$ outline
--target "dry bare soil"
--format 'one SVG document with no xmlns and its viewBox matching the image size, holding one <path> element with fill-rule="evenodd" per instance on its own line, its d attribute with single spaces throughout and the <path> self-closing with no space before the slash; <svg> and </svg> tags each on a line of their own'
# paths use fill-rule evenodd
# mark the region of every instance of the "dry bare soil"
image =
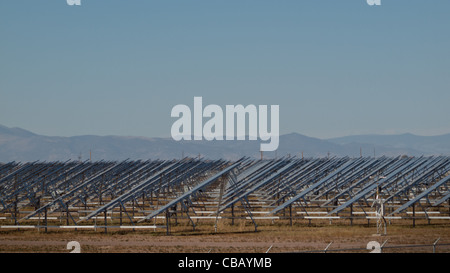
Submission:
<svg viewBox="0 0 450 273">
<path fill-rule="evenodd" d="M 440 237 L 436 251 L 450 253 L 450 245 L 445 246 L 442 244 L 450 244 L 450 225 L 446 222 L 429 224 L 425 222 L 419 223 L 414 227 L 408 222 L 387 226 L 387 236 L 376 236 L 376 225 L 364 223 L 358 223 L 351 226 L 347 223 L 329 223 L 324 221 L 311 224 L 295 222 L 293 226 L 285 223 L 259 225 L 256 233 L 253 225 L 248 222 L 242 222 L 232 226 L 228 224 L 220 224 L 216 233 L 213 224 L 209 223 L 198 224 L 194 232 L 189 225 L 172 226 L 168 236 L 165 229 L 127 231 L 117 230 L 110 230 L 105 234 L 103 229 L 78 231 L 49 229 L 47 233 L 42 230 L 0 230 L 0 252 L 41 253 L 58 253 L 71 252 L 67 248 L 67 243 L 71 241 L 79 241 L 82 253 L 236 253 L 265 253 L 269 249 L 270 253 L 297 252 L 323 250 L 329 245 L 328 251 L 351 252 L 370 252 L 367 248 L 367 244 L 372 241 L 376 241 L 381 244 L 386 242 L 383 252 L 417 252 L 424 253 L 434 251 L 432 246 L 418 247 L 423 244 L 431 245 Z M 409 246 L 400 248 L 396 246 Z M 344 251 L 342 249 L 354 249 Z"/>
</svg>

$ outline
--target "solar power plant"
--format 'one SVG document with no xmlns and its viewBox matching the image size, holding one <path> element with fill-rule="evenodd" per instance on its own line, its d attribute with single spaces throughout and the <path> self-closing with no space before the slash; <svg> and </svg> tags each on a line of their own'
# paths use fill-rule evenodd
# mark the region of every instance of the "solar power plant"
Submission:
<svg viewBox="0 0 450 273">
<path fill-rule="evenodd" d="M 168 229 L 171 223 L 187 221 L 194 231 L 199 221 L 232 221 L 243 219 L 252 223 L 257 231 L 258 223 L 279 221 L 291 225 L 293 221 L 314 221 L 319 219 L 368 220 L 378 218 L 374 201 L 381 200 L 384 207 L 384 219 L 391 220 L 414 219 L 439 220 L 450 221 L 450 157 L 441 156 L 425 157 L 402 157 L 321 158 L 303 158 L 289 157 L 257 160 L 248 158 L 232 161 L 185 158 L 180 160 L 115 161 L 83 162 L 76 161 L 58 162 L 12 162 L 0 165 L 0 221 L 2 229 L 50 228 L 75 229 Z"/>
</svg>

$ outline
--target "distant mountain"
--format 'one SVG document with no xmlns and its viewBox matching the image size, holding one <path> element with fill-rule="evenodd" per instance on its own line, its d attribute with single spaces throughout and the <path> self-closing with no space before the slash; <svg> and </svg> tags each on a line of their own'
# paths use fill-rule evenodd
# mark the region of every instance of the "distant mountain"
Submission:
<svg viewBox="0 0 450 273">
<path fill-rule="evenodd" d="M 446 134 L 437 136 L 419 136 L 408 133 L 405 134 L 391 135 L 358 135 L 327 139 L 329 141 L 341 145 L 376 145 L 385 149 L 398 150 L 404 149 L 407 154 L 420 155 L 450 155 L 450 134 Z"/>
<path fill-rule="evenodd" d="M 11 128 L 1 125 L 0 126 L 0 136 L 7 136 L 26 137 L 35 136 L 37 135 L 29 131 L 19 128 Z"/>
<path fill-rule="evenodd" d="M 78 160 L 80 156 L 82 160 L 89 159 L 91 151 L 92 160 L 159 159 L 172 159 L 184 156 L 195 157 L 200 156 L 204 158 L 234 160 L 244 156 L 259 158 L 260 141 L 183 141 L 177 142 L 170 138 L 157 138 L 89 135 L 68 137 L 59 137 L 38 135 L 20 128 L 10 128 L 0 125 L 0 162 L 21 161 L 21 162 L 36 161 Z M 265 159 L 290 155 L 300 157 L 313 157 L 342 156 L 359 157 L 361 151 L 363 156 L 373 156 L 374 152 L 378 156 L 385 155 L 390 156 L 407 155 L 418 156 L 422 155 L 443 154 L 450 155 L 450 135 L 431 137 L 414 136 L 410 134 L 386 136 L 373 135 L 363 136 L 351 136 L 324 140 L 295 133 L 280 136 L 280 142 L 279 149 L 275 152 L 265 152 L 263 155 Z"/>
</svg>

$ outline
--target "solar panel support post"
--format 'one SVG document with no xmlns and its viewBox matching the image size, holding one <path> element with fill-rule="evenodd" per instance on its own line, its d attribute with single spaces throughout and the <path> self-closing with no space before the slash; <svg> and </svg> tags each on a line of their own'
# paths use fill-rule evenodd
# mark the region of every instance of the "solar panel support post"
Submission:
<svg viewBox="0 0 450 273">
<path fill-rule="evenodd" d="M 66 225 L 69 225 L 69 216 L 70 218 L 69 213 L 69 204 L 67 201 L 66 206 Z"/>
<path fill-rule="evenodd" d="M 413 223 L 412 227 L 415 227 L 415 204 L 416 203 L 412 204 L 412 216 L 413 214 L 412 219 Z"/>
<path fill-rule="evenodd" d="M 226 180 L 225 176 L 222 176 L 221 178 L 222 180 L 220 184 L 219 200 L 218 200 L 216 216 L 215 221 L 215 233 L 217 233 L 218 225 L 219 216 L 220 212 L 220 207 L 222 200 L 224 191 L 225 191 Z"/>
<path fill-rule="evenodd" d="M 293 226 L 292 215 L 292 204 L 290 204 L 289 207 L 289 221 L 291 228 Z"/>
<path fill-rule="evenodd" d="M 106 175 L 102 174 L 101 182 L 99 186 L 98 203 L 100 207 L 102 204 L 102 194 L 104 182 L 104 176 Z"/>
<path fill-rule="evenodd" d="M 38 227 L 38 232 L 40 232 L 40 227 L 41 213 L 39 213 L 38 216 L 38 224 L 37 229 Z M 40 196 L 37 201 L 36 207 L 36 211 L 40 206 Z"/>
<path fill-rule="evenodd" d="M 246 195 L 242 200 L 241 198 L 241 204 L 243 204 L 246 211 L 254 225 L 255 229 L 254 231 L 257 232 L 257 227 L 258 227 L 256 222 L 255 221 L 251 212 L 249 201 Z"/>
<path fill-rule="evenodd" d="M 47 233 L 47 224 L 48 226 L 47 217 L 47 207 L 45 207 L 44 214 L 45 229 L 45 233 Z"/>
<path fill-rule="evenodd" d="M 196 226 L 194 221 L 193 220 L 190 216 L 189 213 L 189 208 L 188 204 L 192 202 L 190 202 L 190 199 L 189 199 L 186 200 L 181 202 L 181 206 L 184 208 L 186 216 L 187 216 L 193 227 L 193 231 L 195 231 Z"/>
<path fill-rule="evenodd" d="M 144 212 L 145 208 L 145 191 L 143 191 L 142 194 L 142 209 Z"/>
<path fill-rule="evenodd" d="M 122 207 L 120 204 L 119 209 L 119 218 L 120 220 L 119 221 L 121 227 L 122 225 Z"/>
<path fill-rule="evenodd" d="M 121 226 L 122 224 L 122 211 L 125 212 L 126 215 L 130 221 L 130 222 L 133 226 L 136 224 L 133 221 L 133 220 L 128 213 L 123 203 L 119 199 L 119 204 L 121 215 L 120 219 L 121 218 L 120 222 L 121 220 Z M 134 227 L 133 229 L 133 231 L 135 231 Z"/>
<path fill-rule="evenodd" d="M 170 218 L 169 209 L 166 209 L 166 235 L 169 236 L 170 234 Z"/>
<path fill-rule="evenodd" d="M 74 220 L 71 214 L 70 215 L 69 206 L 69 202 L 64 203 L 62 200 L 59 200 L 59 202 L 61 206 L 61 210 L 64 211 L 64 208 L 67 214 L 67 218 L 69 219 L 70 217 L 75 224 L 76 226 L 76 223 L 75 218 Z M 67 220 L 67 225 L 69 225 L 69 220 Z"/>
<path fill-rule="evenodd" d="M 14 207 L 14 219 L 15 225 L 18 225 L 18 206 L 17 208 L 18 200 L 18 195 L 15 196 Z M 15 193 L 17 186 L 17 173 L 14 177 L 14 185 L 13 187 Z"/>
<path fill-rule="evenodd" d="M 104 231 L 106 235 L 107 233 L 107 211 L 105 208 L 104 213 Z"/>
<path fill-rule="evenodd" d="M 247 196 L 242 196 L 244 197 L 239 197 L 239 199 L 246 212 L 249 216 L 254 225 L 255 229 L 255 232 L 257 232 L 257 225 L 252 215 L 251 210 L 250 204 Z M 237 187 L 238 181 L 237 182 L 237 177 L 234 171 L 232 169 L 231 174 L 232 175 L 229 175 L 230 180 L 233 186 Z"/>
<path fill-rule="evenodd" d="M 132 216 L 134 219 L 135 213 L 135 200 L 133 197 L 132 202 Z"/>
<path fill-rule="evenodd" d="M 436 253 L 436 248 L 437 244 L 440 239 L 440 236 L 433 244 L 433 253 Z"/>
<path fill-rule="evenodd" d="M 13 213 L 14 221 L 15 225 L 18 225 L 17 216 L 18 212 L 17 205 L 17 201 L 14 201 L 14 215 Z"/>
<path fill-rule="evenodd" d="M 88 214 L 87 209 L 87 197 L 84 197 L 84 204 L 85 216 L 89 215 Z"/>
<path fill-rule="evenodd" d="M 353 226 L 353 204 L 351 204 L 350 209 L 350 226 Z"/>
<path fill-rule="evenodd" d="M 177 204 L 175 204 L 173 208 L 174 208 L 172 215 L 173 213 L 175 220 L 175 226 L 179 225 L 178 224 L 178 217 L 177 208 Z"/>
</svg>

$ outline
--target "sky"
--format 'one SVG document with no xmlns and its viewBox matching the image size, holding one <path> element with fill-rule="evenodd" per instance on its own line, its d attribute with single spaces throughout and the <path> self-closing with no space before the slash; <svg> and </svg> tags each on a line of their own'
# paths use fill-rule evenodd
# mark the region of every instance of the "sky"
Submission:
<svg viewBox="0 0 450 273">
<path fill-rule="evenodd" d="M 105 135 L 168 137 L 174 120 L 170 115 L 173 106 L 183 104 L 193 107 L 194 96 L 203 96 L 203 104 L 232 105 L 280 105 L 280 134 L 295 132 L 314 137 L 327 138 L 358 134 L 391 134 L 412 133 L 420 135 L 450 134 L 450 0 L 381 0 L 381 6 L 369 6 L 365 0 L 162 0 L 81 0 L 81 6 L 68 6 L 65 0 L 1 0 L 0 5 L 0 124 L 10 127 L 20 127 L 39 134 L 52 136 Z"/>
</svg>

